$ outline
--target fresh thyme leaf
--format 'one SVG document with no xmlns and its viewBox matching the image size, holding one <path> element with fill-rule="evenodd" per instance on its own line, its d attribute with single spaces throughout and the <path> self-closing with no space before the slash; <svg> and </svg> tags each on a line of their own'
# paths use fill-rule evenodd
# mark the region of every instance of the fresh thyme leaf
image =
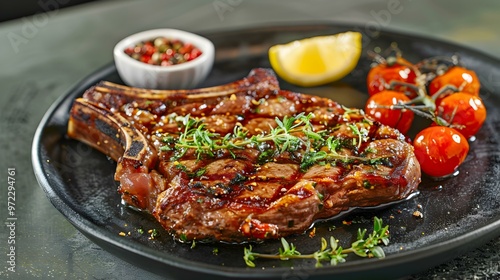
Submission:
<svg viewBox="0 0 500 280">
<path fill-rule="evenodd" d="M 358 147 L 357 148 L 359 149 L 361 144 L 362 144 L 362 137 L 363 137 L 361 132 L 357 126 L 355 124 L 349 123 L 348 125 L 349 127 L 352 131 L 355 136 L 357 136 L 357 140 L 356 138 L 353 138 L 353 145 Z"/>
<path fill-rule="evenodd" d="M 383 250 L 380 246 L 375 246 L 371 248 L 370 251 L 373 255 L 374 257 L 379 258 L 384 258 L 385 256 L 385 254 Z"/>
<path fill-rule="evenodd" d="M 285 238 L 281 238 L 281 241 L 283 248 L 279 248 L 279 255 L 280 255 L 282 260 L 287 260 L 290 256 L 294 256 L 301 255 L 300 252 L 297 251 L 295 246 L 291 243 L 289 244 L 286 240 Z"/>
<path fill-rule="evenodd" d="M 375 232 L 379 232 L 383 227 L 382 226 L 382 220 L 377 218 L 374 219 L 374 224 L 373 229 Z"/>
<path fill-rule="evenodd" d="M 206 171 L 206 169 L 205 168 L 201 168 L 199 169 L 194 173 L 194 177 L 201 177 Z"/>
<path fill-rule="evenodd" d="M 358 240 L 363 240 L 367 230 L 366 229 L 360 230 L 362 229 L 358 229 L 357 236 L 357 240 L 360 241 Z"/>
<path fill-rule="evenodd" d="M 341 147 L 341 143 L 339 138 L 335 138 L 331 136 L 329 137 L 328 137 L 326 141 L 327 145 L 328 148 L 331 153 L 337 154 Z"/>
<path fill-rule="evenodd" d="M 275 120 L 278 126 L 279 127 L 284 130 L 286 130 L 285 126 L 283 122 L 287 122 L 286 121 L 288 118 L 289 117 L 285 116 L 282 122 L 279 118 L 276 117 Z"/>
<path fill-rule="evenodd" d="M 163 145 L 165 146 L 160 147 L 160 151 L 170 151 L 173 149 L 167 145 Z"/>
<path fill-rule="evenodd" d="M 175 138 L 173 136 L 169 135 L 164 137 L 163 136 L 162 140 L 164 143 L 171 144 L 175 143 Z"/>
<path fill-rule="evenodd" d="M 306 130 L 304 130 L 304 133 L 309 139 L 317 141 L 322 141 L 323 139 L 323 137 L 318 133 L 312 131 Z"/>
</svg>

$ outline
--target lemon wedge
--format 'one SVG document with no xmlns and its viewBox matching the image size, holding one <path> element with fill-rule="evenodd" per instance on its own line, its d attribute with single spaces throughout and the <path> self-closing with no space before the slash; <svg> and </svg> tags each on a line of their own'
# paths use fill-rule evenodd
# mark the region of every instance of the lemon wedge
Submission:
<svg viewBox="0 0 500 280">
<path fill-rule="evenodd" d="M 332 35 L 312 37 L 294 41 L 286 44 L 275 45 L 270 48 L 268 52 L 271 65 L 277 74 L 286 81 L 293 84 L 305 87 L 316 86 L 339 80 L 351 72 L 356 66 L 361 55 L 362 47 L 362 35 L 358 32 L 347 32 Z"/>
</svg>

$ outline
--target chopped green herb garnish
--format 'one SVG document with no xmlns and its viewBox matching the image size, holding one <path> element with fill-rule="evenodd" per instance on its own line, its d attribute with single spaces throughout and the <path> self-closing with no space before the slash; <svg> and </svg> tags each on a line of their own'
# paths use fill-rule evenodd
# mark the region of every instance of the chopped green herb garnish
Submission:
<svg viewBox="0 0 500 280">
<path fill-rule="evenodd" d="M 150 235 L 151 239 L 154 239 L 159 236 L 159 232 L 155 229 L 151 229 L 153 230 L 150 230 Z"/>
<path fill-rule="evenodd" d="M 376 164 L 383 162 L 373 158 L 369 159 L 364 157 L 339 154 L 340 149 L 344 147 L 348 139 L 341 139 L 330 136 L 328 131 L 316 131 L 310 121 L 314 115 L 302 113 L 296 116 L 279 118 L 275 118 L 276 126 L 268 132 L 248 137 L 248 132 L 243 126 L 235 126 L 233 133 L 228 133 L 224 137 L 207 129 L 202 120 L 193 118 L 188 115 L 180 119 L 185 128 L 175 141 L 171 136 L 164 137 L 163 141 L 166 145 L 161 147 L 161 151 L 174 151 L 172 160 L 180 159 L 189 149 L 193 149 L 198 159 L 205 157 L 214 157 L 217 150 L 226 150 L 235 158 L 234 150 L 249 148 L 255 148 L 259 150 L 258 163 L 263 164 L 271 160 L 275 157 L 286 152 L 290 153 L 292 157 L 297 157 L 301 160 L 300 167 L 303 172 L 313 165 L 318 164 L 325 165 L 326 162 L 357 162 L 371 164 Z M 353 147 L 359 148 L 369 132 L 364 128 L 360 128 L 355 124 L 347 124 L 356 137 L 351 139 Z M 202 175 L 199 170 L 189 177 L 198 177 Z M 177 167 L 186 172 L 181 165 Z"/>
<path fill-rule="evenodd" d="M 184 234 L 180 234 L 179 239 L 184 242 L 188 241 L 187 240 L 187 236 L 183 233 Z"/>
</svg>

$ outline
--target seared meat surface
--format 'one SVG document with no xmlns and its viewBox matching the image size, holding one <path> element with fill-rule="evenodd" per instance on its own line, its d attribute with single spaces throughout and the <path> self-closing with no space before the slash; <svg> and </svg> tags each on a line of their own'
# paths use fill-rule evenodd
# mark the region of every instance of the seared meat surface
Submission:
<svg viewBox="0 0 500 280">
<path fill-rule="evenodd" d="M 247 77 L 233 83 L 212 88 L 172 91 L 155 91 L 131 88 L 106 82 L 102 82 L 91 88 L 73 104 L 68 125 L 68 135 L 92 146 L 117 161 L 116 180 L 120 182 L 119 192 L 128 204 L 150 212 L 164 228 L 181 240 L 213 240 L 235 242 L 273 238 L 304 232 L 317 220 L 332 217 L 352 207 L 367 207 L 402 199 L 416 190 L 420 180 L 420 167 L 413 153 L 413 148 L 398 131 L 367 119 L 360 110 L 345 108 L 329 99 L 281 90 L 273 73 L 265 69 L 254 69 Z"/>
</svg>

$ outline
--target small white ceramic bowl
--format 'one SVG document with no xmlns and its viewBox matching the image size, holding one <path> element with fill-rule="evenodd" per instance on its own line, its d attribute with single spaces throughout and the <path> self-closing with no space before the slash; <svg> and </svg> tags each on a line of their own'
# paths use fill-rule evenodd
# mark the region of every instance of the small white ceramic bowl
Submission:
<svg viewBox="0 0 500 280">
<path fill-rule="evenodd" d="M 195 87 L 206 78 L 212 68 L 214 60 L 214 46 L 212 42 L 205 38 L 189 32 L 175 29 L 154 29 L 134 34 L 127 37 L 120 41 L 114 48 L 114 58 L 116 67 L 119 74 L 123 81 L 128 85 L 134 87 L 153 89 L 186 89 Z M 199 48 L 202 53 L 200 56 L 190 61 L 174 65 L 166 66 L 152 65 L 138 61 L 132 58 L 123 51 L 128 47 L 132 47 L 138 43 L 156 38 L 157 37 L 165 37 L 169 39 L 178 39 L 186 43 L 190 43 Z"/>
</svg>

